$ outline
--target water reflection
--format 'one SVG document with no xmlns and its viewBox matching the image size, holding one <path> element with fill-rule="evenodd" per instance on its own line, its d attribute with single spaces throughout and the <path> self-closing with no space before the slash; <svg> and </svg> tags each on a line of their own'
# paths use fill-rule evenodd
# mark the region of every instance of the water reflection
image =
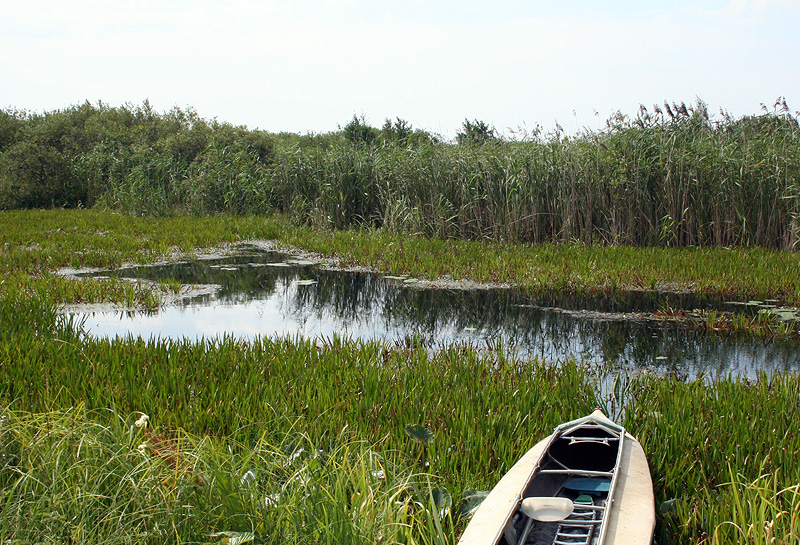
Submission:
<svg viewBox="0 0 800 545">
<path fill-rule="evenodd" d="M 521 354 L 560 361 L 572 355 L 591 363 L 612 362 L 616 364 L 692 374 L 729 371 L 753 377 L 761 369 L 768 371 L 800 369 L 800 351 L 796 342 L 758 342 L 734 336 L 710 335 L 644 320 L 605 319 L 603 314 L 585 314 L 562 309 L 608 312 L 645 312 L 665 308 L 696 308 L 723 307 L 725 301 L 701 300 L 688 296 L 656 294 L 628 294 L 623 296 L 533 300 L 516 289 L 454 290 L 417 289 L 414 284 L 373 274 L 325 270 L 305 262 L 292 262 L 288 256 L 275 253 L 255 253 L 232 258 L 196 261 L 153 267 L 128 268 L 114 273 L 124 277 L 175 281 L 214 288 L 189 295 L 156 313 L 82 312 L 88 332 L 96 336 L 210 337 L 225 334 L 243 338 L 259 335 L 301 335 L 309 337 L 330 337 L 337 334 L 359 338 L 398 341 L 417 335 L 434 345 L 461 342 L 482 346 L 497 340 Z"/>
</svg>

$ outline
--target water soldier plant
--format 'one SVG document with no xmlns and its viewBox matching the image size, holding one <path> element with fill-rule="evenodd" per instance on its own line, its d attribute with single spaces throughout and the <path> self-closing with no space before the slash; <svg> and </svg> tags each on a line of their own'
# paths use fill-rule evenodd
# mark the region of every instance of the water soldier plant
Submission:
<svg viewBox="0 0 800 545">
<path fill-rule="evenodd" d="M 158 260 L 177 250 L 190 252 L 243 238 L 274 238 L 318 250 L 338 247 L 346 260 L 439 276 L 438 262 L 504 271 L 508 279 L 527 278 L 533 254 L 546 256 L 535 265 L 549 279 L 547 267 L 581 272 L 570 278 L 624 278 L 609 263 L 659 279 L 681 274 L 669 267 L 686 252 L 701 262 L 691 274 L 708 274 L 709 283 L 751 282 L 768 293 L 796 294 L 795 276 L 766 269 L 797 270 L 797 255 L 760 250 L 647 249 L 641 266 L 621 248 L 521 245 L 415 239 L 371 231 L 321 232 L 292 228 L 281 218 L 133 218 L 100 211 L 36 211 L 0 213 L 0 269 L 0 478 L 0 542 L 36 542 L 49 539 L 103 543 L 253 542 L 454 543 L 465 523 L 462 517 L 526 449 L 560 422 L 600 406 L 639 438 L 649 458 L 659 509 L 657 543 L 796 543 L 800 513 L 798 445 L 800 378 L 794 373 L 777 373 L 751 380 L 729 376 L 682 377 L 612 369 L 589 369 L 576 362 L 521 361 L 500 347 L 449 346 L 437 350 L 414 338 L 391 345 L 334 338 L 320 342 L 301 338 L 186 341 L 90 338 L 56 309 L 60 301 L 84 295 L 78 281 L 68 293 L 52 270 L 64 266 L 105 266 Z M 428 465 L 419 466 L 420 446 L 404 429 L 410 426 L 424 438 Z M 97 292 L 98 299 L 119 297 L 115 290 Z M 437 255 L 414 266 L 414 256 Z M 758 285 L 760 269 L 770 281 Z M 734 278 L 718 271 L 743 271 Z"/>
</svg>

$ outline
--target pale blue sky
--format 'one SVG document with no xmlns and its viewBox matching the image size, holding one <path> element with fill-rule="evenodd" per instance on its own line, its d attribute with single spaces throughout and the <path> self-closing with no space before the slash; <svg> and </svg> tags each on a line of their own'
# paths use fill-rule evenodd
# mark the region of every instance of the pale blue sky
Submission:
<svg viewBox="0 0 800 545">
<path fill-rule="evenodd" d="M 149 100 L 157 110 L 191 106 L 202 116 L 273 131 L 326 132 L 362 113 L 376 127 L 387 117 L 400 117 L 421 128 L 453 137 L 464 118 L 485 120 L 501 130 L 539 124 L 549 131 L 558 122 L 567 129 L 597 128 L 616 110 L 633 115 L 638 105 L 704 99 L 713 112 L 722 107 L 737 115 L 760 112 L 760 105 L 785 95 L 790 107 L 800 110 L 800 0 L 736 0 L 655 2 L 566 0 L 562 1 L 434 1 L 296 0 L 292 1 L 208 0 L 182 1 L 158 0 L 0 0 L 0 105 L 39 111 L 50 110 L 89 100 L 116 105 Z"/>
</svg>

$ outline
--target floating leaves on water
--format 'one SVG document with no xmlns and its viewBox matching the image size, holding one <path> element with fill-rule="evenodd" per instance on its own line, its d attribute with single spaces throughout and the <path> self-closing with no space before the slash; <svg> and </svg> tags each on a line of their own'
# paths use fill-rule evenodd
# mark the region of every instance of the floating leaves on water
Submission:
<svg viewBox="0 0 800 545">
<path fill-rule="evenodd" d="M 306 286 L 315 284 L 319 283 L 316 280 L 306 279 L 302 280 L 297 280 L 293 283 L 298 286 Z"/>
<path fill-rule="evenodd" d="M 452 506 L 452 496 L 446 488 L 441 486 L 432 489 L 430 494 L 432 502 L 437 509 L 440 518 L 444 518 L 449 513 Z"/>
<path fill-rule="evenodd" d="M 471 517 L 477 510 L 489 493 L 489 491 L 480 491 L 473 489 L 469 489 L 464 492 L 464 495 L 459 504 L 456 515 L 461 519 Z"/>
<path fill-rule="evenodd" d="M 678 500 L 674 498 L 665 501 L 661 503 L 658 510 L 660 514 L 664 515 L 670 513 L 675 509 L 675 505 Z"/>
<path fill-rule="evenodd" d="M 792 321 L 800 319 L 800 309 L 782 308 L 773 308 L 771 309 L 763 309 L 759 312 L 764 314 L 773 316 L 781 321 Z"/>
<path fill-rule="evenodd" d="M 414 440 L 420 441 L 424 444 L 428 443 L 435 437 L 432 431 L 421 425 L 417 424 L 412 424 L 414 425 L 409 425 L 404 428 L 405 432 Z"/>
<path fill-rule="evenodd" d="M 250 532 L 222 531 L 208 535 L 211 537 L 220 537 L 221 539 L 218 543 L 226 545 L 238 545 L 244 543 L 252 542 L 255 538 L 254 533 Z"/>
</svg>

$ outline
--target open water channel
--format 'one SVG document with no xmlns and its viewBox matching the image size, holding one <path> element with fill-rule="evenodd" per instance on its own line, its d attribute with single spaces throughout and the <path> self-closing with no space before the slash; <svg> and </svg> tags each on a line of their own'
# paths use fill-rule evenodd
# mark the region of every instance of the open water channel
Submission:
<svg viewBox="0 0 800 545">
<path fill-rule="evenodd" d="M 793 340 L 752 340 L 740 335 L 704 333 L 661 321 L 643 319 L 644 314 L 667 308 L 722 308 L 731 303 L 719 300 L 699 300 L 687 295 L 642 293 L 602 297 L 533 298 L 514 288 L 468 289 L 433 289 L 411 279 L 385 276 L 372 273 L 331 270 L 278 253 L 252 250 L 240 256 L 198 260 L 154 266 L 131 267 L 92 275 L 114 275 L 135 280 L 173 280 L 194 288 L 156 312 L 115 311 L 89 308 L 66 310 L 84 321 L 86 333 L 99 337 L 130 336 L 172 338 L 208 338 L 225 335 L 240 338 L 283 335 L 326 338 L 336 335 L 401 343 L 416 336 L 435 347 L 451 342 L 489 348 L 500 344 L 520 355 L 554 361 L 573 357 L 591 364 L 610 362 L 626 367 L 646 368 L 695 376 L 703 372 L 726 372 L 753 377 L 760 371 L 800 370 L 800 343 Z"/>
</svg>

